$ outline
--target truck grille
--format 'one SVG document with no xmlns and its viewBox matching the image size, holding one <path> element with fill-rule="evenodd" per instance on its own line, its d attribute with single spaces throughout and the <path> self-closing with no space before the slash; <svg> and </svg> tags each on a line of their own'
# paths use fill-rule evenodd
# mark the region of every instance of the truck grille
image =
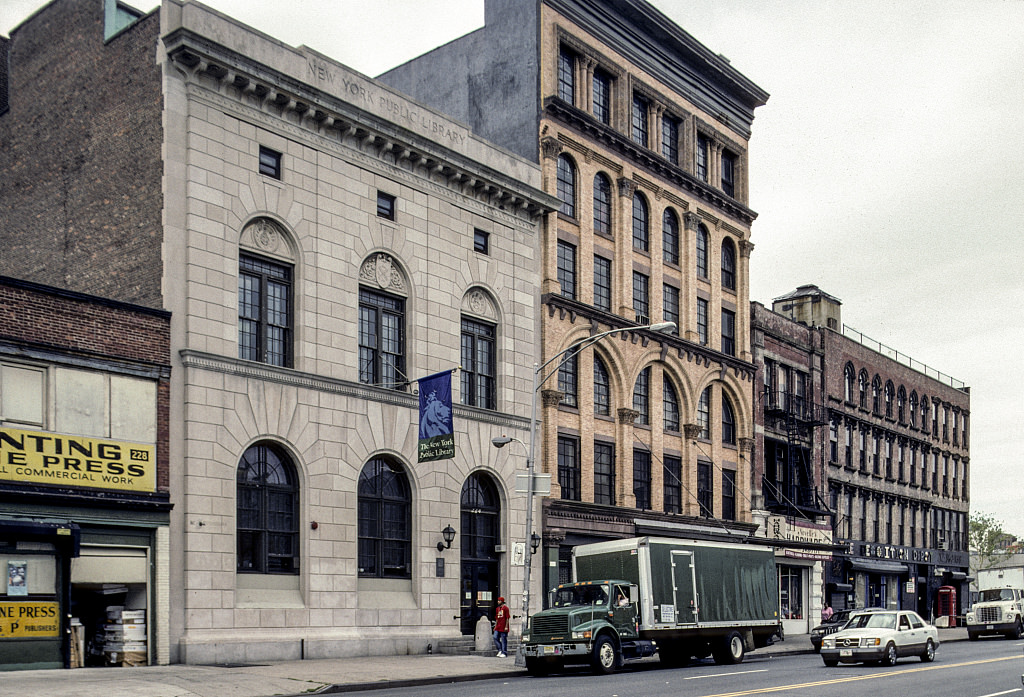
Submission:
<svg viewBox="0 0 1024 697">
<path fill-rule="evenodd" d="M 558 615 L 550 617 L 542 616 L 534 616 L 531 621 L 531 634 L 538 636 L 567 636 L 569 629 L 569 620 L 567 616 L 563 615 Z"/>
<path fill-rule="evenodd" d="M 998 607 L 981 607 L 976 610 L 977 619 L 981 623 L 989 623 L 1000 622 L 1002 619 L 1002 610 Z"/>
</svg>

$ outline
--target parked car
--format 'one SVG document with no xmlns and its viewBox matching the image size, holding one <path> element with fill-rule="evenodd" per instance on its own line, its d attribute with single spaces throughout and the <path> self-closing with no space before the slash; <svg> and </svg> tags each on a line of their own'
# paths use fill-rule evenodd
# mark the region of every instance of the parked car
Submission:
<svg viewBox="0 0 1024 697">
<path fill-rule="evenodd" d="M 884 611 L 884 608 L 863 608 L 861 609 L 849 609 L 836 611 L 829 620 L 823 622 L 812 629 L 810 633 L 810 640 L 814 649 L 815 653 L 820 652 L 823 637 L 841 630 L 852 615 L 862 613 Z"/>
<path fill-rule="evenodd" d="M 937 629 L 920 618 L 914 611 L 870 611 L 853 615 L 842 630 L 823 638 L 820 653 L 825 665 L 831 667 L 840 663 L 877 662 L 892 666 L 900 657 L 915 656 L 926 662 L 933 661 L 939 642 Z"/>
</svg>

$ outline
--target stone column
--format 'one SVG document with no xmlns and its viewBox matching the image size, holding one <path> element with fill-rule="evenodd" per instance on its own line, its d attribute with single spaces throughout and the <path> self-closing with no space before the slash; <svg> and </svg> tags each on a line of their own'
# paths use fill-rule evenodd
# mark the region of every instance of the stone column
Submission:
<svg viewBox="0 0 1024 697">
<path fill-rule="evenodd" d="M 541 247 L 541 293 L 560 293 L 560 287 L 557 277 L 557 249 L 558 211 L 552 211 L 544 216 Z M 541 140 L 541 164 L 544 190 L 552 195 L 557 195 L 557 160 L 563 149 L 563 145 L 556 138 L 548 136 Z"/>
<path fill-rule="evenodd" d="M 616 480 L 616 500 L 620 506 L 627 508 L 635 508 L 636 504 L 635 496 L 632 489 L 632 478 L 633 474 L 632 461 L 633 425 L 640 412 L 628 408 L 619 408 L 617 412 L 618 418 L 616 433 L 618 469 Z"/>
<path fill-rule="evenodd" d="M 736 515 L 737 521 L 750 522 L 751 518 L 751 506 L 754 495 L 753 479 L 754 475 L 754 457 L 755 439 L 747 437 L 742 437 L 738 439 L 740 462 L 737 471 L 734 494 L 736 501 Z"/>
<path fill-rule="evenodd" d="M 632 319 L 635 315 L 632 304 L 632 207 L 633 197 L 636 190 L 636 183 L 630 179 L 621 176 L 617 181 L 618 205 L 613 207 L 613 232 L 615 239 L 616 260 L 613 271 L 614 283 L 619 290 L 618 297 L 620 303 L 617 314 Z"/>
</svg>

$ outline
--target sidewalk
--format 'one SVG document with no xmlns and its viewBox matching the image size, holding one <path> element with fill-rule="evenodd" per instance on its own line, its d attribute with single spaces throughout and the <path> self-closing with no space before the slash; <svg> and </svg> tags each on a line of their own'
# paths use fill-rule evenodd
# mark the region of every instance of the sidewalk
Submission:
<svg viewBox="0 0 1024 697">
<path fill-rule="evenodd" d="M 525 669 L 516 667 L 514 657 L 502 658 L 475 656 L 417 655 L 296 661 L 230 667 L 177 665 L 130 668 L 94 668 L 8 672 L 0 683 L 0 697 L 65 697 L 70 694 L 79 697 L 269 697 L 275 695 L 329 694 L 378 687 L 398 687 L 525 675 Z M 793 635 L 785 641 L 753 653 L 750 657 L 812 653 L 808 635 Z M 967 640 L 966 628 L 939 629 L 940 642 Z"/>
</svg>

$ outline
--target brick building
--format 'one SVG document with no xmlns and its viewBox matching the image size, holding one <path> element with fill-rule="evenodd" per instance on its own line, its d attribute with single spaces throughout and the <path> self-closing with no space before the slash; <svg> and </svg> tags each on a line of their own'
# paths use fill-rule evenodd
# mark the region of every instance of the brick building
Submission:
<svg viewBox="0 0 1024 697">
<path fill-rule="evenodd" d="M 560 210 L 546 220 L 542 239 L 541 302 L 543 364 L 597 333 L 671 320 L 679 326 L 674 336 L 626 330 L 564 360 L 556 376 L 541 385 L 543 435 L 538 467 L 552 476 L 552 495 L 544 503 L 545 586 L 567 579 L 572 546 L 583 542 L 645 534 L 680 536 L 747 536 L 753 529 L 749 504 L 753 366 L 749 338 L 748 266 L 753 212 L 748 206 L 747 147 L 754 111 L 769 95 L 647 3 L 639 0 L 547 0 L 536 3 L 487 0 L 484 27 L 383 74 L 380 79 L 469 123 L 473 130 L 541 165 L 545 190 L 559 197 Z"/>
<path fill-rule="evenodd" d="M 171 560 L 169 544 L 169 490 L 170 315 L 166 312 L 0 276 L 0 566 L 7 574 L 0 631 L 0 669 L 121 664 L 123 645 L 109 651 L 105 630 L 111 605 L 143 612 L 143 629 L 134 643 L 158 661 L 168 658 L 169 577 Z"/>
</svg>

